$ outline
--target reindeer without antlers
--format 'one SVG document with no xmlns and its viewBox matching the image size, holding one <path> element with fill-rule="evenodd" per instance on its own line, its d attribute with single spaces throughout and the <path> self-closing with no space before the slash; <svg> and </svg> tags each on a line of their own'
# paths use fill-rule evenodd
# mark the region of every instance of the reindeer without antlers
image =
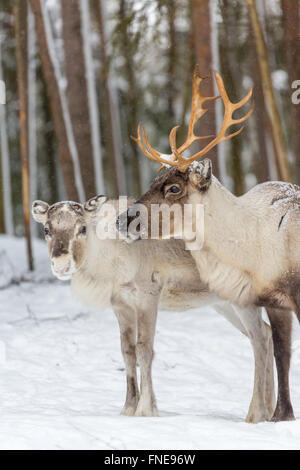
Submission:
<svg viewBox="0 0 300 470">
<path fill-rule="evenodd" d="M 139 215 L 140 233 L 149 236 L 148 229 L 151 225 L 151 204 L 164 203 L 170 206 L 176 202 L 181 205 L 184 212 L 184 204 L 190 204 L 194 207 L 198 204 L 203 205 L 205 235 L 202 249 L 191 251 L 202 279 L 207 285 L 210 291 L 240 307 L 246 307 L 249 316 L 259 307 L 265 307 L 271 323 L 278 380 L 278 395 L 277 404 L 272 420 L 277 421 L 294 419 L 289 390 L 289 376 L 291 340 L 291 311 L 294 310 L 300 319 L 300 187 L 291 184 L 278 182 L 270 182 L 258 185 L 241 197 L 236 197 L 223 186 L 212 174 L 211 162 L 207 159 L 201 162 L 195 162 L 219 143 L 238 135 L 244 127 L 227 135 L 227 130 L 233 125 L 243 123 L 253 112 L 253 105 L 247 114 L 239 119 L 234 119 L 232 114 L 250 100 L 252 93 L 252 88 L 243 99 L 237 103 L 232 103 L 228 97 L 222 78 L 216 71 L 214 74 L 225 109 L 223 122 L 220 131 L 204 148 L 189 158 L 185 158 L 183 154 L 199 138 L 194 135 L 194 126 L 207 110 L 202 107 L 204 103 L 218 97 L 203 97 L 200 92 L 201 79 L 196 68 L 193 80 L 193 96 L 191 117 L 186 141 L 178 149 L 176 143 L 176 133 L 178 126 L 173 128 L 169 137 L 172 153 L 169 158 L 151 147 L 145 131 L 139 126 L 136 140 L 144 154 L 149 158 L 168 167 L 165 172 L 152 183 L 148 192 L 139 199 L 118 221 L 119 230 L 132 240 L 137 240 L 142 236 L 132 231 L 132 221 L 137 219 L 136 204 L 144 204 L 147 209 L 147 216 Z M 186 240 L 182 225 L 174 220 L 171 230 L 170 236 L 184 238 L 187 249 L 191 248 L 191 242 Z M 163 230 L 159 226 L 159 238 L 163 237 Z"/>
</svg>

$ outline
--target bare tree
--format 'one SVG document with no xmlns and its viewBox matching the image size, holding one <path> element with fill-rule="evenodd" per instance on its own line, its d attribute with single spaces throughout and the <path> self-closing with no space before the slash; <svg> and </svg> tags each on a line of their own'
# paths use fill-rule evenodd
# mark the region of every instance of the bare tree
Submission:
<svg viewBox="0 0 300 470">
<path fill-rule="evenodd" d="M 36 124 L 37 120 L 36 109 L 36 87 L 37 83 L 36 76 L 36 42 L 35 33 L 34 16 L 29 3 L 28 8 L 28 21 L 27 19 L 28 42 L 28 115 L 29 152 L 30 172 L 30 194 L 31 202 L 37 199 L 37 188 L 38 184 L 37 165 L 37 145 Z M 32 224 L 31 229 L 32 236 L 37 236 L 37 229 L 36 224 Z"/>
<path fill-rule="evenodd" d="M 104 90 L 105 107 L 107 114 L 107 119 L 106 126 L 108 137 L 109 153 L 113 170 L 114 184 L 114 190 L 116 194 L 126 194 L 126 180 L 122 149 L 122 143 L 120 117 L 118 106 L 118 99 L 115 88 L 112 83 L 112 76 L 110 70 L 110 65 L 107 52 L 107 44 L 108 38 L 107 33 L 105 1 L 100 0 L 96 1 L 99 26 L 101 45 L 100 45 L 101 65 L 101 79 Z M 128 116 L 128 120 L 130 120 L 131 116 Z M 131 113 L 135 113 L 133 109 Z"/>
<path fill-rule="evenodd" d="M 88 94 L 85 69 L 86 71 L 82 36 L 81 31 L 81 16 L 79 0 L 61 1 L 62 20 L 63 20 L 62 34 L 64 45 L 65 70 L 67 81 L 67 88 L 66 92 L 74 136 L 77 149 L 83 183 L 86 197 L 89 198 L 96 194 L 93 158 L 93 148 L 91 138 L 91 125 L 89 109 Z"/>
<path fill-rule="evenodd" d="M 2 191 L 3 197 L 1 200 L 3 205 L 2 209 L 3 218 L 3 222 L 4 226 L 1 228 L 8 234 L 12 235 L 14 232 L 13 215 L 11 182 L 10 159 L 8 140 L 7 128 L 6 119 L 6 113 L 5 104 L 0 103 L 0 137 L 1 159 L 1 169 Z M 0 80 L 3 80 L 2 61 L 2 38 L 0 35 Z"/>
<path fill-rule="evenodd" d="M 221 58 L 220 63 L 222 72 L 226 78 L 227 88 L 233 101 L 238 101 L 240 82 L 240 72 L 237 68 L 237 64 L 235 58 L 236 49 L 235 44 L 232 44 L 232 37 L 236 38 L 236 36 L 232 34 L 231 23 L 232 17 L 235 21 L 236 10 L 235 5 L 228 2 L 221 2 L 221 10 L 223 21 L 224 33 L 221 39 Z M 229 159 L 230 172 L 233 182 L 233 190 L 236 195 L 242 195 L 245 191 L 244 172 L 242 158 L 242 151 L 241 138 L 239 137 L 230 141 L 228 145 L 230 152 L 230 161 Z"/>
<path fill-rule="evenodd" d="M 193 0 L 193 9 L 192 16 L 194 37 L 194 41 L 196 56 L 196 60 L 199 65 L 201 76 L 205 77 L 211 75 L 213 64 L 212 56 L 211 33 L 210 4 L 210 0 Z M 210 110 L 201 124 L 201 133 L 204 135 L 216 135 L 216 120 L 214 104 L 210 106 Z M 218 151 L 216 147 L 210 153 L 210 157 L 213 162 L 214 172 L 218 178 L 219 176 Z M 204 93 L 208 96 L 213 96 L 214 92 L 213 80 L 208 80 L 203 85 Z"/>
<path fill-rule="evenodd" d="M 103 161 L 101 145 L 101 135 L 99 117 L 99 105 L 96 88 L 96 82 L 90 34 L 90 15 L 89 0 L 80 0 L 81 20 L 81 25 L 84 53 L 88 103 L 91 127 L 91 137 L 93 149 L 93 156 L 95 175 L 95 182 L 97 193 L 100 194 L 105 192 L 103 173 Z"/>
<path fill-rule="evenodd" d="M 257 13 L 255 0 L 247 0 L 252 28 L 255 40 L 255 43 L 260 71 L 262 79 L 265 98 L 268 113 L 271 126 L 271 132 L 274 145 L 278 161 L 278 166 L 280 178 L 284 181 L 290 181 L 291 177 L 285 141 L 284 134 L 277 105 L 275 98 L 272 82 L 267 50 L 265 43 L 261 26 Z"/>
<path fill-rule="evenodd" d="M 260 183 L 271 179 L 268 151 L 267 142 L 267 134 L 270 128 L 270 124 L 268 121 L 268 116 L 266 112 L 264 95 L 261 76 L 255 46 L 250 49 L 251 74 L 254 84 L 255 106 L 254 121 L 255 119 L 255 130 L 257 138 L 258 147 L 256 155 L 254 157 L 254 170 L 258 183 Z M 250 41 L 253 42 L 253 35 L 251 29 L 250 34 Z"/>
<path fill-rule="evenodd" d="M 174 102 L 176 90 L 175 89 L 175 72 L 176 50 L 176 35 L 175 24 L 177 3 L 176 0 L 167 0 L 166 3 L 167 10 L 168 28 L 168 58 L 167 71 L 168 83 L 167 87 L 168 101 L 168 112 L 173 120 L 174 118 Z"/>
<path fill-rule="evenodd" d="M 19 97 L 20 127 L 20 145 L 22 165 L 22 195 L 25 232 L 27 244 L 27 249 L 29 269 L 33 271 L 33 262 L 30 226 L 31 221 L 30 200 L 30 183 L 29 160 L 29 146 L 28 123 L 28 98 L 27 91 L 28 87 L 27 78 L 27 70 L 28 62 L 27 51 L 27 3 L 20 0 L 14 0 L 14 12 L 15 28 L 16 44 L 17 66 L 18 89 Z"/>
<path fill-rule="evenodd" d="M 46 33 L 45 25 L 42 8 L 40 0 L 29 0 L 34 13 L 37 37 L 43 73 L 50 105 L 57 143 L 57 148 L 66 191 L 68 198 L 76 201 L 80 201 L 79 191 L 76 182 L 74 164 L 68 138 L 67 130 L 63 112 L 63 106 L 58 83 L 57 82 L 53 61 L 50 55 Z"/>
</svg>

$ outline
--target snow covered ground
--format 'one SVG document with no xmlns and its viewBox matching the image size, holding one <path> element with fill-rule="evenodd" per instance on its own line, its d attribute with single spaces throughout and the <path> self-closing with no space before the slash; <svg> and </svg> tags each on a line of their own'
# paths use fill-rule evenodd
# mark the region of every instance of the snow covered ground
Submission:
<svg viewBox="0 0 300 470">
<path fill-rule="evenodd" d="M 157 418 L 132 418 L 119 415 L 125 396 L 125 373 L 119 345 L 118 327 L 112 311 L 91 311 L 77 303 L 71 297 L 68 284 L 54 281 L 49 269 L 45 243 L 36 241 L 34 248 L 39 260 L 36 273 L 30 277 L 25 271 L 24 241 L 0 236 L 0 449 L 227 449 L 300 449 L 300 327 L 294 322 L 294 356 L 291 374 L 292 396 L 296 418 L 296 422 L 249 424 L 244 423 L 252 391 L 253 373 L 252 353 L 248 341 L 228 323 L 211 309 L 202 309 L 181 313 L 160 312 L 155 345 L 156 355 L 153 367 L 154 385 L 161 417 Z"/>
</svg>

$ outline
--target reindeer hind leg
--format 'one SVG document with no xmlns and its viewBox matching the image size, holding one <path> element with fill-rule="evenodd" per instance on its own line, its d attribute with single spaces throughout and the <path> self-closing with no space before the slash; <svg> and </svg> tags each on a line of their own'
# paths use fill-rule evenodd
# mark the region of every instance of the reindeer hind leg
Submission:
<svg viewBox="0 0 300 470">
<path fill-rule="evenodd" d="M 289 379 L 289 375 L 291 351 L 292 313 L 283 309 L 275 308 L 267 308 L 267 313 L 271 324 L 274 348 L 274 354 L 276 363 L 278 380 L 278 395 L 276 408 L 272 420 L 273 422 L 295 420 L 293 410 L 290 398 Z"/>
</svg>

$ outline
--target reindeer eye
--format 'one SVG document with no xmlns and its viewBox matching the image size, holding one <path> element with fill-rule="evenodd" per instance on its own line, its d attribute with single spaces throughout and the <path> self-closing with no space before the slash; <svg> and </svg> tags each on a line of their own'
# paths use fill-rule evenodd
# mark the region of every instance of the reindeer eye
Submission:
<svg viewBox="0 0 300 470">
<path fill-rule="evenodd" d="M 49 228 L 45 227 L 44 229 L 44 233 L 46 237 L 47 236 L 50 235 L 50 231 Z"/>
<path fill-rule="evenodd" d="M 178 193 L 182 190 L 178 187 L 176 186 L 172 186 L 167 190 L 170 192 L 176 194 L 174 193 Z"/>
<path fill-rule="evenodd" d="M 86 234 L 86 226 L 82 226 L 82 227 L 79 232 L 79 234 L 84 234 L 82 235 Z"/>
</svg>

